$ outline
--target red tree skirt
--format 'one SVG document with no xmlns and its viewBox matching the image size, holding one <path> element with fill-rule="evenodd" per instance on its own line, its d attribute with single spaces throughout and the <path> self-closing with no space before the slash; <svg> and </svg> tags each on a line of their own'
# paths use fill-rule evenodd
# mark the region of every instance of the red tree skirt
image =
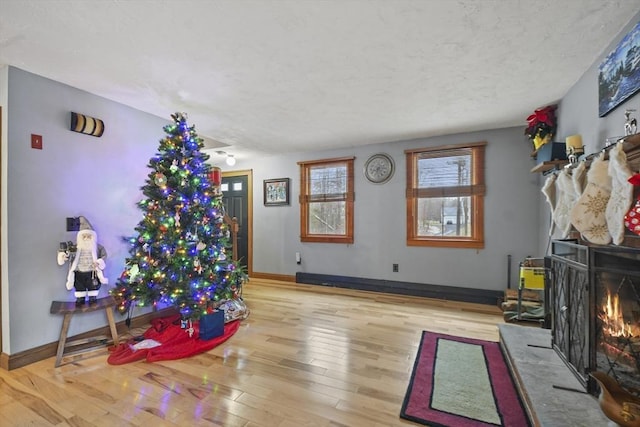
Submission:
<svg viewBox="0 0 640 427">
<path fill-rule="evenodd" d="M 120 344 L 112 350 L 107 360 L 109 364 L 118 365 L 144 359 L 148 362 L 167 360 L 173 360 L 192 356 L 212 349 L 225 341 L 238 331 L 240 324 L 239 320 L 227 323 L 224 327 L 224 334 L 210 340 L 199 340 L 199 322 L 193 322 L 193 335 L 189 335 L 188 331 L 180 327 L 180 315 L 151 320 L 151 326 L 143 335 L 143 339 L 153 339 L 162 345 L 152 348 L 135 350 L 133 346 L 137 341 L 131 340 Z"/>
</svg>

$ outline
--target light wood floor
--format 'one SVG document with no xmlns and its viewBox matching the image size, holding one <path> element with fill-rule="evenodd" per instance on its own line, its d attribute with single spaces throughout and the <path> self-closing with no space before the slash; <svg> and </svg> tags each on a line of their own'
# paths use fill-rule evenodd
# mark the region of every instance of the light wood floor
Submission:
<svg viewBox="0 0 640 427">
<path fill-rule="evenodd" d="M 273 426 L 284 427 L 317 426 L 416 426 L 398 417 L 422 331 L 426 330 L 496 341 L 498 337 L 497 323 L 503 323 L 501 311 L 495 307 L 253 279 L 244 288 L 244 298 L 251 312 L 236 334 L 225 343 L 209 352 L 186 359 L 154 363 L 138 362 L 117 366 L 107 364 L 105 354 L 54 368 L 54 357 L 8 372 L 0 369 L 0 426 L 226 426 Z"/>
</svg>

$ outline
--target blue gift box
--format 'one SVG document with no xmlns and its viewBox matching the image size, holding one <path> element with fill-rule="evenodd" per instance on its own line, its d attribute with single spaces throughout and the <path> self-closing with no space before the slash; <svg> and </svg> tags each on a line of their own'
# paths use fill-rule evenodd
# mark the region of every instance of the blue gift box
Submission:
<svg viewBox="0 0 640 427">
<path fill-rule="evenodd" d="M 567 160 L 566 148 L 566 144 L 563 142 L 550 142 L 541 146 L 538 150 L 536 154 L 536 159 L 538 163 L 555 160 Z"/>
<path fill-rule="evenodd" d="M 211 313 L 201 316 L 199 323 L 199 339 L 204 340 L 209 340 L 220 336 L 224 334 L 224 311 L 220 310 L 217 310 Z"/>
</svg>

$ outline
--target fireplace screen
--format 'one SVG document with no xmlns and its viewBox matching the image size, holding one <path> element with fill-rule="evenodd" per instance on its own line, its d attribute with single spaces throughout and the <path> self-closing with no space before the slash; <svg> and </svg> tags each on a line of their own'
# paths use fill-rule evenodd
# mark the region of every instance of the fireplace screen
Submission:
<svg viewBox="0 0 640 427">
<path fill-rule="evenodd" d="M 586 389 L 589 381 L 588 375 L 590 366 L 590 347 L 588 314 L 589 310 L 589 289 L 588 248 L 571 241 L 553 241 L 553 255 L 551 261 L 551 277 L 552 343 L 555 350 Z"/>
<path fill-rule="evenodd" d="M 612 377 L 623 387 L 629 390 L 640 390 L 640 253 L 633 251 L 616 251 L 594 250 L 593 255 L 594 273 L 593 277 L 594 291 L 594 308 L 595 354 L 595 370 L 601 371 Z"/>
</svg>

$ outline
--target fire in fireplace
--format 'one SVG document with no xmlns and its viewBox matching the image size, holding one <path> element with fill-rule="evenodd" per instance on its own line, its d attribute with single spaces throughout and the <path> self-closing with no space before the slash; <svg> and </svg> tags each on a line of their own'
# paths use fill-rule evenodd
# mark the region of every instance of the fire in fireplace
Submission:
<svg viewBox="0 0 640 427">
<path fill-rule="evenodd" d="M 611 378 L 621 387 L 640 397 L 640 249 L 632 248 L 596 246 L 590 247 L 571 241 L 553 241 L 553 256 L 548 261 L 550 268 L 552 323 L 552 344 L 558 354 L 589 392 L 597 396 L 598 388 L 590 373 L 599 372 Z"/>
<path fill-rule="evenodd" d="M 601 271 L 596 271 L 595 278 L 596 301 L 598 301 L 596 329 L 596 370 L 604 372 L 615 379 L 624 389 L 640 391 L 640 277 L 632 277 L 628 273 L 620 271 Z"/>
<path fill-rule="evenodd" d="M 634 315 L 634 319 L 626 320 L 620 303 L 619 295 L 616 294 L 612 296 L 611 292 L 607 289 L 606 294 L 606 300 L 602 306 L 599 316 L 601 322 L 603 334 L 610 337 L 633 338 L 639 335 L 638 329 L 640 329 L 637 317 L 640 313 L 630 310 L 630 312 Z"/>
</svg>

